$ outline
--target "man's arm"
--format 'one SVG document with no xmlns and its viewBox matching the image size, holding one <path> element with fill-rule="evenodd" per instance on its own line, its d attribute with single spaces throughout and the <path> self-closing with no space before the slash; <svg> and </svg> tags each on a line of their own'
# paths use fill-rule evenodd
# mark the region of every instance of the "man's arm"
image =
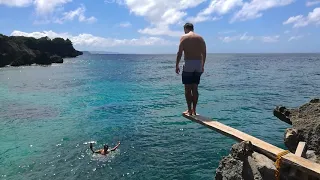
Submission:
<svg viewBox="0 0 320 180">
<path fill-rule="evenodd" d="M 207 53 L 206 50 L 206 44 L 203 38 L 202 39 L 203 43 L 202 44 L 202 52 L 203 64 L 203 68 L 205 63 L 206 59 L 206 55 Z"/>
<path fill-rule="evenodd" d="M 119 147 L 120 143 L 119 141 L 118 143 L 115 147 L 110 150 L 110 151 L 114 151 Z"/>
<path fill-rule="evenodd" d="M 180 70 L 179 68 L 179 64 L 183 53 L 183 42 L 182 44 L 183 40 L 183 37 L 181 37 L 179 47 L 177 54 L 176 61 L 176 73 L 178 74 Z"/>
</svg>

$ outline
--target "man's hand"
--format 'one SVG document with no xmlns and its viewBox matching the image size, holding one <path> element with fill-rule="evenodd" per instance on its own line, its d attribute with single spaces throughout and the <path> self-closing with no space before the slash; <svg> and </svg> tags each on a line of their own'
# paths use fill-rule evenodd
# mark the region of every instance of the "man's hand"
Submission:
<svg viewBox="0 0 320 180">
<path fill-rule="evenodd" d="M 176 66 L 176 73 L 179 74 L 180 73 L 180 69 L 179 66 Z"/>
</svg>

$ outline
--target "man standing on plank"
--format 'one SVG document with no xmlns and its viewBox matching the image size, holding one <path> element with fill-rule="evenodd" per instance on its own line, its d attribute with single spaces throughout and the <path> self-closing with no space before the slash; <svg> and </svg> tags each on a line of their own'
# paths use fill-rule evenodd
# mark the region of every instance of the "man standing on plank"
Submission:
<svg viewBox="0 0 320 180">
<path fill-rule="evenodd" d="M 199 95 L 198 92 L 198 85 L 200 82 L 200 78 L 204 70 L 204 66 L 206 59 L 206 44 L 203 38 L 199 35 L 194 32 L 194 27 L 192 23 L 186 23 L 184 26 L 184 30 L 185 34 L 181 38 L 176 60 L 176 73 L 179 74 L 180 72 L 179 63 L 181 58 L 184 51 L 184 60 L 185 62 L 183 67 L 182 76 L 182 82 L 185 87 L 185 97 L 187 102 L 188 110 L 183 113 L 191 115 L 196 115 L 196 109 Z"/>
</svg>

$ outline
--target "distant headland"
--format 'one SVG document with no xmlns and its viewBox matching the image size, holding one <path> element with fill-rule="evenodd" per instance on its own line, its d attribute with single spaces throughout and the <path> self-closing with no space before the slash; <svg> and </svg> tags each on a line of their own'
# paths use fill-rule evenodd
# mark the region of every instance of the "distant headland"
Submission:
<svg viewBox="0 0 320 180">
<path fill-rule="evenodd" d="M 43 65 L 49 65 L 53 63 L 63 63 L 63 58 L 76 57 L 84 53 L 74 49 L 72 43 L 69 39 L 57 38 L 51 39 L 47 37 L 43 37 L 38 39 L 32 37 L 16 36 L 7 36 L 0 34 L 0 68 L 8 65 L 15 66 L 19 66 L 36 64 Z"/>
</svg>

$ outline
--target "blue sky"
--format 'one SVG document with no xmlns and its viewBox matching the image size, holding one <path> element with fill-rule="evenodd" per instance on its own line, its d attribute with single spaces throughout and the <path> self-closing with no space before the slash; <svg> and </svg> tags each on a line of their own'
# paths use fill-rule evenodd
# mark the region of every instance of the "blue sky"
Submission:
<svg viewBox="0 0 320 180">
<path fill-rule="evenodd" d="M 203 36 L 207 44 L 207 51 L 214 53 L 236 53 L 241 52 L 246 53 L 251 52 L 255 53 L 264 52 L 320 52 L 320 0 L 90 0 L 0 0 L 0 33 L 7 35 L 20 35 L 38 37 L 44 36 L 70 38 L 76 49 L 81 50 L 113 51 L 125 53 L 177 53 L 180 36 L 184 34 L 182 26 L 186 22 L 193 22 L 195 26 L 195 32 Z"/>
</svg>

